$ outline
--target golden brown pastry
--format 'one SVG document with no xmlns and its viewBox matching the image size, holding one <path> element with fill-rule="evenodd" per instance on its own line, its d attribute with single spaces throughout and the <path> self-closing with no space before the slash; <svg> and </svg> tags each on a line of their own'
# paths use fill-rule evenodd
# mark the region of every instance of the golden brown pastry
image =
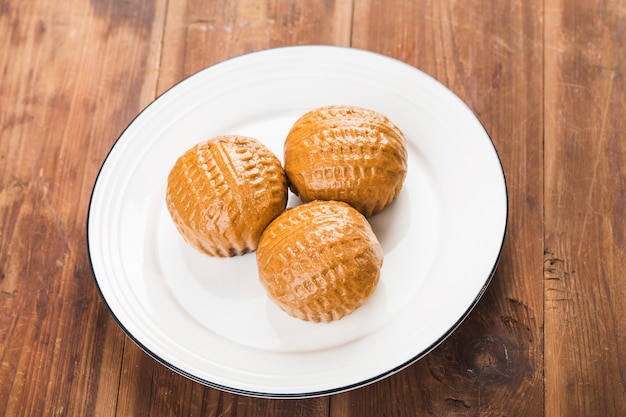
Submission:
<svg viewBox="0 0 626 417">
<path fill-rule="evenodd" d="M 271 223 L 262 234 L 256 255 L 260 280 L 270 297 L 279 307 L 290 315 L 301 319 L 315 322 L 337 320 L 357 309 L 367 300 L 377 287 L 383 260 L 383 251 L 366 218 L 355 209 L 346 203 L 334 201 L 315 201 L 286 210 Z"/>
<path fill-rule="evenodd" d="M 330 106 L 316 109 L 305 114 L 295 122 L 287 136 L 284 147 L 284 159 L 285 169 L 292 191 L 305 202 L 316 200 L 335 200 L 347 202 L 368 217 L 379 212 L 394 199 L 401 189 L 407 172 L 407 154 L 403 132 L 385 116 L 371 110 L 348 106 Z"/>
<path fill-rule="evenodd" d="M 279 159 L 257 139 L 233 135 L 217 137 L 197 145 L 185 152 L 177 161 L 169 173 L 166 196 L 167 207 L 176 226 L 188 243 L 211 256 L 230 257 L 254 251 L 265 227 L 286 208 L 288 190 L 286 178 Z"/>
</svg>

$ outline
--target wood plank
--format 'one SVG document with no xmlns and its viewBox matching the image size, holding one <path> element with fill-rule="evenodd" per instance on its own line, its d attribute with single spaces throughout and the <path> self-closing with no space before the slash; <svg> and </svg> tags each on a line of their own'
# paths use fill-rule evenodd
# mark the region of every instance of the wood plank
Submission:
<svg viewBox="0 0 626 417">
<path fill-rule="evenodd" d="M 545 240 L 545 360 L 552 365 L 545 370 L 546 392 L 546 416 L 626 415 L 626 216 L 626 143 L 623 138 L 626 127 L 626 34 L 624 30 L 626 7 L 622 1 L 580 2 L 550 0 L 546 2 L 545 115 Z"/>
<path fill-rule="evenodd" d="M 162 92 L 184 78 L 208 66 L 237 55 L 278 46 L 301 44 L 328 44 L 347 45 L 349 41 L 352 3 L 339 0 L 325 2 L 323 11 L 309 2 L 294 2 L 286 0 L 274 0 L 263 2 L 252 0 L 241 0 L 229 2 L 205 2 L 190 0 L 178 2 L 169 2 L 162 48 L 161 65 L 158 84 L 158 93 Z M 199 415 L 250 416 L 276 415 L 323 416 L 328 415 L 328 397 L 305 400 L 266 400 L 234 395 L 203 386 L 171 371 L 149 358 L 134 345 L 127 344 L 125 348 L 118 408 L 118 415 L 170 415 L 174 416 Z M 149 387 L 142 381 L 153 381 Z"/>
<path fill-rule="evenodd" d="M 334 397 L 331 401 L 331 416 L 387 415 L 402 416 L 427 415 L 542 415 L 544 401 L 542 355 L 543 298 L 541 281 L 542 243 L 542 71 L 542 1 L 506 1 L 500 2 L 372 1 L 355 3 L 353 46 L 385 53 L 418 67 L 436 78 L 459 95 L 479 117 L 490 134 L 501 157 L 507 180 L 509 199 L 508 233 L 498 270 L 486 293 L 469 317 L 444 343 L 416 364 L 393 376 L 370 386 Z"/>
<path fill-rule="evenodd" d="M 168 17 L 163 45 L 163 54 L 161 70 L 159 78 L 159 91 L 163 91 L 182 79 L 206 67 L 232 57 L 246 53 L 275 47 L 304 44 L 327 44 L 348 46 L 350 41 L 352 10 L 352 1 L 338 0 L 325 1 L 322 9 L 316 4 L 309 2 L 296 2 L 285 0 L 270 0 L 264 1 L 240 0 L 223 3 L 215 2 L 208 3 L 198 0 L 187 0 L 169 5 Z"/>
<path fill-rule="evenodd" d="M 225 417 L 288 416 L 315 417 L 328 415 L 328 404 L 326 398 L 298 400 L 263 399 L 237 395 L 210 388 L 179 375 L 156 362 L 133 344 L 126 346 L 124 371 L 121 376 L 122 384 L 116 415 L 123 416 L 131 415 L 135 417 L 150 416 L 221 416 Z"/>
<path fill-rule="evenodd" d="M 28 2 L 4 1 L 0 6 L 0 107 L 0 182 L 0 381 L 0 409 L 8 415 L 94 415 L 114 415 L 124 337 L 101 301 L 93 281 L 85 243 L 85 222 L 91 189 L 100 164 L 119 133 L 141 106 L 154 96 L 156 86 L 157 50 L 146 47 L 153 36 L 160 36 L 160 26 L 154 23 L 163 13 L 156 2 L 130 1 L 113 8 L 111 3 L 74 0 L 65 2 Z"/>
</svg>

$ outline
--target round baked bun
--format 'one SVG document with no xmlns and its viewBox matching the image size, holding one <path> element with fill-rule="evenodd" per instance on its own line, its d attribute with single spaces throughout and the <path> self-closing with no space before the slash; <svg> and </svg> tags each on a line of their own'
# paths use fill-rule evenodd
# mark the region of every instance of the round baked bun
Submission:
<svg viewBox="0 0 626 417">
<path fill-rule="evenodd" d="M 288 314 L 306 321 L 327 322 L 340 319 L 365 303 L 377 286 L 383 261 L 383 251 L 366 218 L 347 203 L 332 201 L 314 201 L 286 210 L 271 223 L 262 234 L 256 255 L 260 281 L 267 291 L 269 298 Z"/>
<path fill-rule="evenodd" d="M 189 244 L 209 255 L 219 257 L 230 257 L 247 253 L 256 250 L 263 229 L 286 208 L 288 191 L 286 177 L 278 158 L 260 142 L 253 138 L 226 134 L 196 145 L 179 157 L 169 174 L 166 195 L 167 207 L 178 230 Z"/>
<path fill-rule="evenodd" d="M 284 163 L 291 190 L 305 202 L 316 200 L 332 200 L 343 201 L 351 205 L 368 217 L 379 212 L 392 201 L 401 190 L 407 171 L 407 154 L 404 137 L 400 129 L 385 116 L 372 110 L 349 106 L 329 106 L 312 110 L 299 118 L 289 132 L 284 145 Z"/>
</svg>

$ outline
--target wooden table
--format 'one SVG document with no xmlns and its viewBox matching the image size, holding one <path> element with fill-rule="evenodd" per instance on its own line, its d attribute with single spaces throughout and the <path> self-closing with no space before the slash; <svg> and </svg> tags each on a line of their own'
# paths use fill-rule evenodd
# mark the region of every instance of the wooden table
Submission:
<svg viewBox="0 0 626 417">
<path fill-rule="evenodd" d="M 196 1 L 140 0 L 1 1 L 0 6 L 0 393 L 0 415 L 127 416 L 451 416 L 626 416 L 626 46 L 626 4 L 622 1 L 517 0 L 501 1 L 365 0 L 305 1 L 283 0 Z M 86 219 L 92 187 L 103 159 L 128 122 L 159 94 L 190 74 L 227 58 L 262 49 L 295 44 L 343 45 L 379 52 L 414 65 L 446 85 L 470 106 L 492 137 L 503 164 L 509 191 L 508 231 L 499 268 L 486 293 L 470 316 L 443 344 L 414 365 L 380 382 L 338 395 L 302 400 L 255 399 L 210 389 L 169 370 L 141 351 L 112 319 L 95 286 L 86 245 Z"/>
</svg>

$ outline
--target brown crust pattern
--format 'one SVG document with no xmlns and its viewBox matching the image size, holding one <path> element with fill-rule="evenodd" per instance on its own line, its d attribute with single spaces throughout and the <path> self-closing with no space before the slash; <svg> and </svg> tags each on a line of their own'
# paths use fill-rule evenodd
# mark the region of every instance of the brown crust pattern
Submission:
<svg viewBox="0 0 626 417">
<path fill-rule="evenodd" d="M 383 251 L 366 218 L 347 203 L 332 201 L 315 201 L 286 210 L 271 223 L 262 234 L 256 255 L 260 281 L 266 289 L 269 297 L 283 310 L 292 316 L 305 320 L 317 322 L 326 322 L 339 319 L 361 306 L 373 293 L 378 283 L 383 260 Z"/>
<path fill-rule="evenodd" d="M 351 106 L 329 106 L 313 110 L 300 117 L 292 127 L 285 141 L 284 150 L 285 171 L 289 180 L 291 190 L 305 202 L 316 200 L 334 200 L 347 202 L 368 217 L 379 212 L 393 200 L 402 188 L 407 170 L 407 154 L 403 132 L 385 116 L 372 110 Z"/>
<path fill-rule="evenodd" d="M 253 138 L 236 135 L 224 135 L 196 145 L 181 156 L 169 173 L 166 196 L 167 207 L 176 226 L 187 242 L 208 255 L 219 257 L 230 257 L 254 251 L 257 247 L 260 236 L 267 225 L 286 208 L 287 200 L 287 180 L 279 159 L 259 141 Z"/>
</svg>

